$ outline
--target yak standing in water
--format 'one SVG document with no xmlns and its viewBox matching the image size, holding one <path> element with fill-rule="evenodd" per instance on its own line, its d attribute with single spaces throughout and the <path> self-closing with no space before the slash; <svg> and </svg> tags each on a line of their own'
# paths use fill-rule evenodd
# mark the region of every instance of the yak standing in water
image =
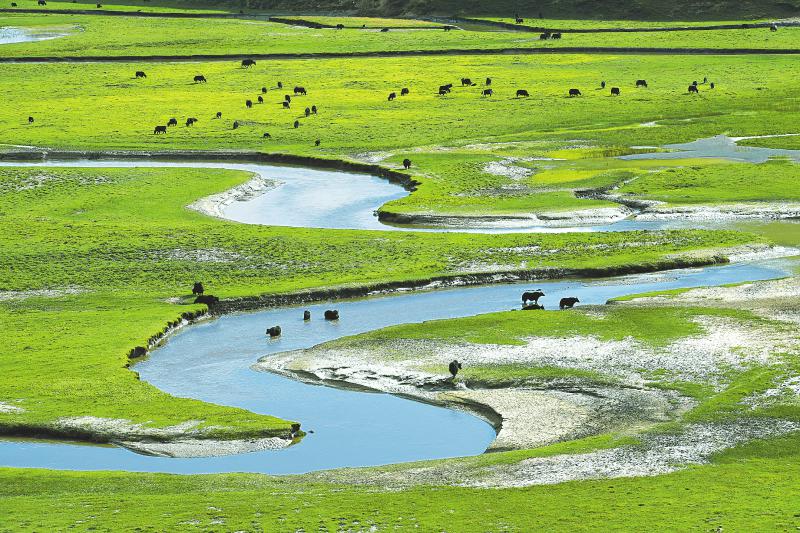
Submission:
<svg viewBox="0 0 800 533">
<path fill-rule="evenodd" d="M 522 304 L 527 304 L 530 300 L 537 306 L 539 298 L 546 296 L 540 289 L 535 291 L 527 291 L 522 294 Z"/>
<path fill-rule="evenodd" d="M 266 329 L 266 334 L 269 335 L 272 339 L 281 335 L 281 327 L 279 326 L 274 326 Z"/>
<path fill-rule="evenodd" d="M 577 297 L 567 297 L 561 299 L 559 305 L 560 309 L 568 309 L 573 308 L 576 303 L 581 303 Z"/>
<path fill-rule="evenodd" d="M 454 360 L 449 363 L 449 371 L 451 375 L 453 380 L 454 380 L 459 370 L 462 369 L 462 365 L 459 361 L 455 360 Z"/>
<path fill-rule="evenodd" d="M 338 320 L 339 318 L 339 314 L 338 310 L 327 310 L 324 312 L 324 316 L 325 320 Z"/>
</svg>

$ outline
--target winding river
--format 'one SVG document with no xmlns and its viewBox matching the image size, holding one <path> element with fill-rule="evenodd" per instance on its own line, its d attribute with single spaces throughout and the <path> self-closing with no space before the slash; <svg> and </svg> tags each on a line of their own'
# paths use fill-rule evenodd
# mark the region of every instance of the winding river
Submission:
<svg viewBox="0 0 800 533">
<path fill-rule="evenodd" d="M 300 443 L 285 449 L 206 458 L 169 458 L 140 455 L 120 447 L 19 440 L 0 441 L 0 466 L 88 470 L 117 470 L 186 473 L 249 472 L 285 474 L 352 466 L 363 466 L 481 454 L 496 436 L 493 427 L 473 415 L 384 394 L 350 391 L 306 384 L 249 368 L 258 358 L 285 351 L 306 348 L 326 341 L 397 324 L 470 315 L 517 308 L 521 291 L 534 285 L 504 284 L 498 285 L 409 292 L 228 315 L 183 329 L 136 367 L 142 379 L 171 394 L 302 421 L 305 431 L 313 430 Z M 364 175 L 241 163 L 182 163 L 114 161 L 50 161 L 43 163 L 0 163 L 5 166 L 162 166 L 235 168 L 254 172 L 283 184 L 246 202 L 236 202 L 223 212 L 225 217 L 242 222 L 328 228 L 388 229 L 371 214 L 381 203 L 407 193 L 379 178 Z M 548 295 L 543 302 L 551 309 L 561 296 L 577 296 L 585 304 L 600 304 L 614 297 L 642 292 L 770 279 L 788 275 L 791 263 L 778 259 L 595 280 L 567 280 L 535 283 Z M 321 320 L 322 310 L 333 307 L 339 310 L 342 318 L 335 323 Z M 284 335 L 273 341 L 264 336 L 265 327 L 280 324 Z M 303 309 L 310 309 L 314 319 L 307 323 L 302 320 Z M 625 229 L 643 229 L 634 219 Z"/>
</svg>

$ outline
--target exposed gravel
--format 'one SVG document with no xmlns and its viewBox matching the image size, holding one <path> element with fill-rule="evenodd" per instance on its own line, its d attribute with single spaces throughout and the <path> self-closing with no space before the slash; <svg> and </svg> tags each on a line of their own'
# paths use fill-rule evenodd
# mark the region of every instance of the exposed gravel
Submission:
<svg viewBox="0 0 800 533">
<path fill-rule="evenodd" d="M 250 180 L 242 184 L 220 193 L 202 198 L 191 204 L 187 207 L 213 217 L 224 218 L 224 209 L 229 205 L 235 201 L 244 201 L 261 195 L 268 190 L 278 186 L 279 182 L 264 177 L 260 175 L 254 175 Z"/>
<path fill-rule="evenodd" d="M 7 414 L 16 414 L 24 412 L 25 410 L 24 408 L 5 402 L 0 402 L 0 413 Z"/>
<path fill-rule="evenodd" d="M 198 439 L 179 439 L 166 442 L 148 441 L 119 441 L 118 444 L 138 453 L 155 456 L 188 458 L 193 457 L 213 457 L 267 450 L 275 450 L 285 448 L 291 445 L 292 441 L 288 439 L 276 438 L 264 438 L 260 439 L 223 440 Z"/>
</svg>

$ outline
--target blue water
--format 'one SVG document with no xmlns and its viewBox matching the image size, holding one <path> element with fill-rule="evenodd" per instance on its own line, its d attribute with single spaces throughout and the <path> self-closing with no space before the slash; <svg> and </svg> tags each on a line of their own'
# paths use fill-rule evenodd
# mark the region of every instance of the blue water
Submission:
<svg viewBox="0 0 800 533">
<path fill-rule="evenodd" d="M 541 300 L 547 308 L 555 308 L 561 296 L 578 296 L 583 304 L 600 304 L 613 297 L 640 292 L 768 279 L 787 275 L 783 260 L 637 275 L 598 280 L 576 280 L 487 286 L 405 293 L 230 315 L 185 329 L 135 368 L 144 380 L 169 393 L 302 421 L 304 430 L 314 430 L 296 445 L 282 451 L 264 451 L 224 457 L 181 459 L 142 456 L 121 448 L 15 441 L 0 442 L 0 466 L 90 470 L 120 470 L 181 473 L 250 472 L 284 474 L 351 466 L 364 466 L 483 453 L 495 434 L 487 423 L 471 415 L 383 394 L 356 392 L 309 385 L 249 368 L 260 358 L 283 351 L 310 347 L 322 342 L 396 324 L 463 316 L 518 308 L 521 291 L 539 287 L 548 295 Z M 321 320 L 323 310 L 335 307 L 342 316 L 338 323 Z M 283 336 L 269 341 L 263 330 L 272 325 L 281 325 Z M 304 308 L 312 311 L 313 319 L 307 324 L 301 319 Z"/>
</svg>

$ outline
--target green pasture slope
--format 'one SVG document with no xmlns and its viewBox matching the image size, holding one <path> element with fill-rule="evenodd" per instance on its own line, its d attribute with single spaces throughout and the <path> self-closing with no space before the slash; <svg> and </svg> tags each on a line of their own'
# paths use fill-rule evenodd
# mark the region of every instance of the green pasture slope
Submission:
<svg viewBox="0 0 800 533">
<path fill-rule="evenodd" d="M 381 209 L 394 214 L 512 215 L 615 206 L 608 201 L 578 199 L 574 192 L 628 182 L 623 193 L 677 204 L 796 199 L 794 165 L 782 162 L 748 165 L 715 161 L 629 162 L 613 158 L 642 145 L 656 146 L 720 134 L 759 135 L 796 132 L 795 58 L 774 55 L 730 56 L 510 55 L 263 61 L 245 70 L 236 61 L 180 63 L 171 62 L 0 64 L 0 150 L 17 153 L 35 147 L 65 150 L 182 151 L 211 150 L 272 153 L 373 162 L 395 169 L 409 156 L 418 191 Z M 192 281 L 203 279 L 209 292 L 224 298 L 284 294 L 319 288 L 343 288 L 471 274 L 484 270 L 613 272 L 677 266 L 683 253 L 703 260 L 723 248 L 766 240 L 748 233 L 721 231 L 482 235 L 327 230 L 250 226 L 209 218 L 184 206 L 250 179 L 246 172 L 160 169 L 30 169 L 0 168 L 0 328 L 5 342 L 0 361 L 0 401 L 23 410 L 0 410 L 0 428 L 5 434 L 62 434 L 56 421 L 63 417 L 92 416 L 127 420 L 159 429 L 195 419 L 204 437 L 229 438 L 285 434 L 291 421 L 170 396 L 138 380 L 128 366 L 128 353 L 184 313 L 203 310 L 188 294 Z M 389 492 L 305 476 L 281 478 L 256 475 L 173 476 L 125 473 L 0 469 L 0 530 L 285 531 L 407 530 L 432 531 L 528 531 L 538 529 L 786 530 L 798 527 L 798 439 L 790 436 L 737 448 L 716 456 L 713 463 L 668 475 L 496 490 L 422 486 Z M 580 35 L 542 44 L 525 32 L 317 30 L 250 20 L 1 14 L 0 25 L 69 32 L 66 38 L 0 47 L 0 57 L 343 52 L 561 46 L 797 48 L 799 30 Z M 632 335 L 660 343 L 692 329 L 691 315 L 616 312 L 605 326 L 610 339 Z M 355 6 L 367 15 L 455 13 L 478 6 L 478 2 L 383 1 Z M 791 14 L 787 3 L 715 2 L 701 13 L 712 20 L 747 20 Z M 474 465 L 613 446 L 628 436 L 603 435 L 582 441 L 464 460 Z M 193 9 L 291 12 L 288 1 L 247 3 L 120 4 L 106 9 Z M 546 16 L 619 17 L 622 3 L 602 2 L 590 13 L 580 6 L 542 4 Z M 682 19 L 687 3 L 637 3 L 633 16 Z M 198 124 L 154 137 L 152 128 L 171 118 L 199 117 Z M 498 2 L 491 13 L 476 9 L 468 13 L 501 17 L 514 8 L 526 15 L 540 5 Z M 502 331 L 472 333 L 485 340 L 512 342 L 522 326 L 508 321 Z M 284 111 L 277 82 L 309 89 Z M 738 395 L 706 396 L 709 416 L 733 404 Z M 342 5 L 335 1 L 317 4 L 314 16 L 340 16 Z M 689 97 L 685 86 L 705 76 L 718 84 Z M 789 147 L 798 141 L 788 137 L 747 141 Z M 618 99 L 598 89 L 601 80 L 623 89 Z M 545 325 L 566 331 L 575 326 L 555 315 Z M 389 103 L 386 95 L 407 85 L 412 94 Z M 246 110 L 244 100 L 255 98 L 266 87 L 265 103 Z M 481 380 L 497 377 L 495 368 L 472 369 Z M 492 77 L 494 96 L 481 97 L 485 77 Z M 456 83 L 451 95 L 435 95 L 443 83 Z M 442 324 L 436 335 L 458 335 L 457 328 Z M 88 4 L 49 3 L 52 8 L 86 8 Z M 747 375 L 740 389 L 753 388 L 758 376 Z M 466 75 L 479 85 L 461 88 L 458 80 Z M 632 87 L 639 77 L 651 82 L 645 91 Z M 317 104 L 319 115 L 305 118 L 303 110 Z M 572 86 L 583 90 L 580 99 L 565 96 Z M 516 368 L 522 377 L 542 374 L 528 368 Z M 517 88 L 528 89 L 531 98 L 514 98 Z M 206 85 L 191 82 L 200 72 L 208 78 Z M 76 435 L 102 441 L 116 435 Z M 497 164 L 523 173 L 497 173 Z M 146 70 L 147 79 L 133 79 L 135 70 Z M 376 27 L 389 21 L 355 21 Z"/>
</svg>

